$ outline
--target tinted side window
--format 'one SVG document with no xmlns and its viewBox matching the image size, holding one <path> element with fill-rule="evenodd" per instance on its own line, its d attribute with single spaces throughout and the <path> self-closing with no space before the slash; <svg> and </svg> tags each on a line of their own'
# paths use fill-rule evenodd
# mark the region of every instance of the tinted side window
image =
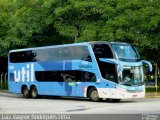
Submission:
<svg viewBox="0 0 160 120">
<path fill-rule="evenodd" d="M 104 57 L 105 58 L 113 58 L 113 54 L 109 46 L 105 44 L 102 44 L 101 46 L 101 50 Z"/>
<path fill-rule="evenodd" d="M 10 53 L 10 61 L 13 62 L 17 63 L 20 62 L 31 62 L 35 60 L 35 53 L 31 51 L 22 51 L 20 52 L 16 52 Z"/>
<path fill-rule="evenodd" d="M 59 71 L 36 71 L 35 74 L 36 80 L 42 82 L 50 82 L 48 81 L 52 82 L 50 81 L 55 82 L 55 81 L 58 82 L 62 82 L 63 80 L 61 74 L 61 72 Z"/>
<path fill-rule="evenodd" d="M 37 50 L 33 51 L 35 55 L 35 61 L 39 62 L 50 61 L 58 61 L 59 59 L 59 49 L 55 48 L 48 48 L 50 49 L 45 49 Z M 33 60 L 32 62 L 34 62 Z"/>
<path fill-rule="evenodd" d="M 72 60 L 72 47 L 63 47 L 65 48 L 60 48 L 59 52 L 59 56 L 60 56 L 59 60 Z"/>
<path fill-rule="evenodd" d="M 90 82 L 96 82 L 96 77 L 94 73 L 82 71 L 74 70 L 72 71 L 37 71 L 35 72 L 36 80 L 42 82 L 85 82 L 83 81 Z"/>
<path fill-rule="evenodd" d="M 84 81 L 89 82 L 96 82 L 96 75 L 93 73 L 89 72 L 85 72 L 83 73 L 84 79 Z"/>
<path fill-rule="evenodd" d="M 71 47 L 66 47 L 60 48 L 59 54 L 60 58 L 59 60 L 83 60 L 91 62 L 92 61 L 91 58 L 88 48 L 85 46 L 69 46 Z"/>
<path fill-rule="evenodd" d="M 64 71 L 63 70 L 62 75 L 64 82 L 75 82 L 75 71 Z"/>
<path fill-rule="evenodd" d="M 67 82 L 96 82 L 96 77 L 94 73 L 83 71 L 79 71 L 75 70 L 77 71 L 64 71 L 62 72 L 64 81 Z"/>
<path fill-rule="evenodd" d="M 44 49 L 40 50 L 35 50 L 34 52 L 35 56 L 35 60 L 33 61 L 37 62 L 46 61 L 46 50 L 42 50 Z M 32 60 L 31 62 L 33 62 Z"/>
<path fill-rule="evenodd" d="M 72 46 L 68 47 L 55 48 L 41 49 L 37 50 L 23 51 L 10 53 L 10 62 L 16 63 L 23 62 L 39 62 L 50 61 L 67 60 L 83 60 L 91 62 L 92 61 L 91 58 L 88 48 L 85 46 Z"/>
<path fill-rule="evenodd" d="M 75 81 L 78 82 L 84 82 L 83 75 L 83 71 L 75 71 Z"/>
<path fill-rule="evenodd" d="M 46 53 L 47 57 L 47 61 L 58 61 L 59 59 L 59 48 L 49 48 L 51 49 L 47 49 Z"/>
<path fill-rule="evenodd" d="M 107 44 L 96 44 L 93 46 L 93 50 L 95 54 L 96 58 L 113 58 L 113 54 L 110 48 Z"/>
<path fill-rule="evenodd" d="M 51 48 L 47 49 L 43 49 L 30 51 L 23 51 L 10 53 L 10 62 L 16 63 L 25 62 L 38 62 L 51 61 L 55 61 L 59 60 L 59 49 L 55 48 Z"/>
<path fill-rule="evenodd" d="M 104 79 L 112 81 L 117 83 L 118 81 L 117 73 L 116 66 L 117 65 L 103 62 L 99 62 L 99 69 L 100 67 L 101 74 Z"/>
<path fill-rule="evenodd" d="M 73 55 L 72 59 L 75 60 L 83 60 L 87 61 L 92 62 L 92 61 L 88 48 L 85 46 L 76 46 L 72 48 L 74 52 L 73 51 Z"/>
</svg>

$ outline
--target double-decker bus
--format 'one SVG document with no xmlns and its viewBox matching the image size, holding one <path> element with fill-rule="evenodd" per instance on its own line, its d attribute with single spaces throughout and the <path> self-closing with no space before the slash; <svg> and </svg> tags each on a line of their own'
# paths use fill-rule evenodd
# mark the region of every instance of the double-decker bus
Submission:
<svg viewBox="0 0 160 120">
<path fill-rule="evenodd" d="M 18 93 L 23 94 L 24 97 L 29 97 L 36 98 L 40 95 L 63 96 L 87 97 L 94 101 L 98 101 L 102 99 L 108 99 L 114 101 L 118 101 L 122 99 L 133 98 L 143 98 L 145 95 L 145 88 L 143 68 L 143 64 L 149 64 L 150 71 L 152 69 L 152 65 L 148 62 L 141 59 L 139 54 L 137 50 L 133 45 L 126 43 L 116 42 L 112 42 L 96 41 L 94 42 L 75 43 L 73 44 L 59 45 L 40 47 L 23 49 L 13 50 L 9 51 L 8 68 L 8 77 L 9 91 L 13 93 Z"/>
</svg>

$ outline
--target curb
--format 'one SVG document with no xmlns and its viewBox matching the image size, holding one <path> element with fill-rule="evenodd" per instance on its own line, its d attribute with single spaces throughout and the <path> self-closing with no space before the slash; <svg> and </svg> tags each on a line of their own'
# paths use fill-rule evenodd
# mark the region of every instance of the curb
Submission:
<svg viewBox="0 0 160 120">
<path fill-rule="evenodd" d="M 9 93 L 9 91 L 7 90 L 0 90 L 0 92 L 5 93 Z"/>
<path fill-rule="evenodd" d="M 160 93 L 158 92 L 147 92 L 145 96 L 145 98 L 160 98 Z"/>
<path fill-rule="evenodd" d="M 160 98 L 160 96 L 145 96 L 145 98 Z"/>
</svg>

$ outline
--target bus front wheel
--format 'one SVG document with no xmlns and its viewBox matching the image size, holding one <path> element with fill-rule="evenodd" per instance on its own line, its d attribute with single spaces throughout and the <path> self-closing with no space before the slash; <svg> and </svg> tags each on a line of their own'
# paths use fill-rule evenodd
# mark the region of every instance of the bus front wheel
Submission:
<svg viewBox="0 0 160 120">
<path fill-rule="evenodd" d="M 31 89 L 31 97 L 35 99 L 38 98 L 38 92 L 36 86 L 32 86 Z"/>
<path fill-rule="evenodd" d="M 24 98 L 29 98 L 29 91 L 27 87 L 28 86 L 23 86 L 22 91 L 22 93 Z"/>
<path fill-rule="evenodd" d="M 93 102 L 97 102 L 100 101 L 100 100 L 97 89 L 93 87 L 93 89 L 92 87 L 89 91 L 89 97 Z"/>
</svg>

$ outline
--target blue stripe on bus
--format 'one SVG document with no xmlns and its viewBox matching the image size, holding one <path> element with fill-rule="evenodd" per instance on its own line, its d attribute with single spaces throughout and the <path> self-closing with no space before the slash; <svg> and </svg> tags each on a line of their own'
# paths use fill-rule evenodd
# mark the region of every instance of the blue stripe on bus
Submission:
<svg viewBox="0 0 160 120">
<path fill-rule="evenodd" d="M 65 61 L 65 68 L 63 69 L 68 70 L 72 70 L 72 62 L 70 61 Z"/>
<path fill-rule="evenodd" d="M 65 93 L 67 96 L 71 96 L 71 95 L 73 91 L 72 90 L 72 86 L 68 86 L 70 85 L 66 82 L 65 83 L 65 87 L 64 85 L 65 89 Z"/>
<path fill-rule="evenodd" d="M 65 62 L 61 61 L 63 62 L 40 62 L 38 63 L 42 66 L 40 67 L 43 67 L 44 70 L 72 70 L 72 62 L 70 61 L 63 61 Z"/>
<path fill-rule="evenodd" d="M 44 69 L 45 70 L 62 70 L 63 68 L 63 62 L 39 62 L 39 63 Z"/>
</svg>

